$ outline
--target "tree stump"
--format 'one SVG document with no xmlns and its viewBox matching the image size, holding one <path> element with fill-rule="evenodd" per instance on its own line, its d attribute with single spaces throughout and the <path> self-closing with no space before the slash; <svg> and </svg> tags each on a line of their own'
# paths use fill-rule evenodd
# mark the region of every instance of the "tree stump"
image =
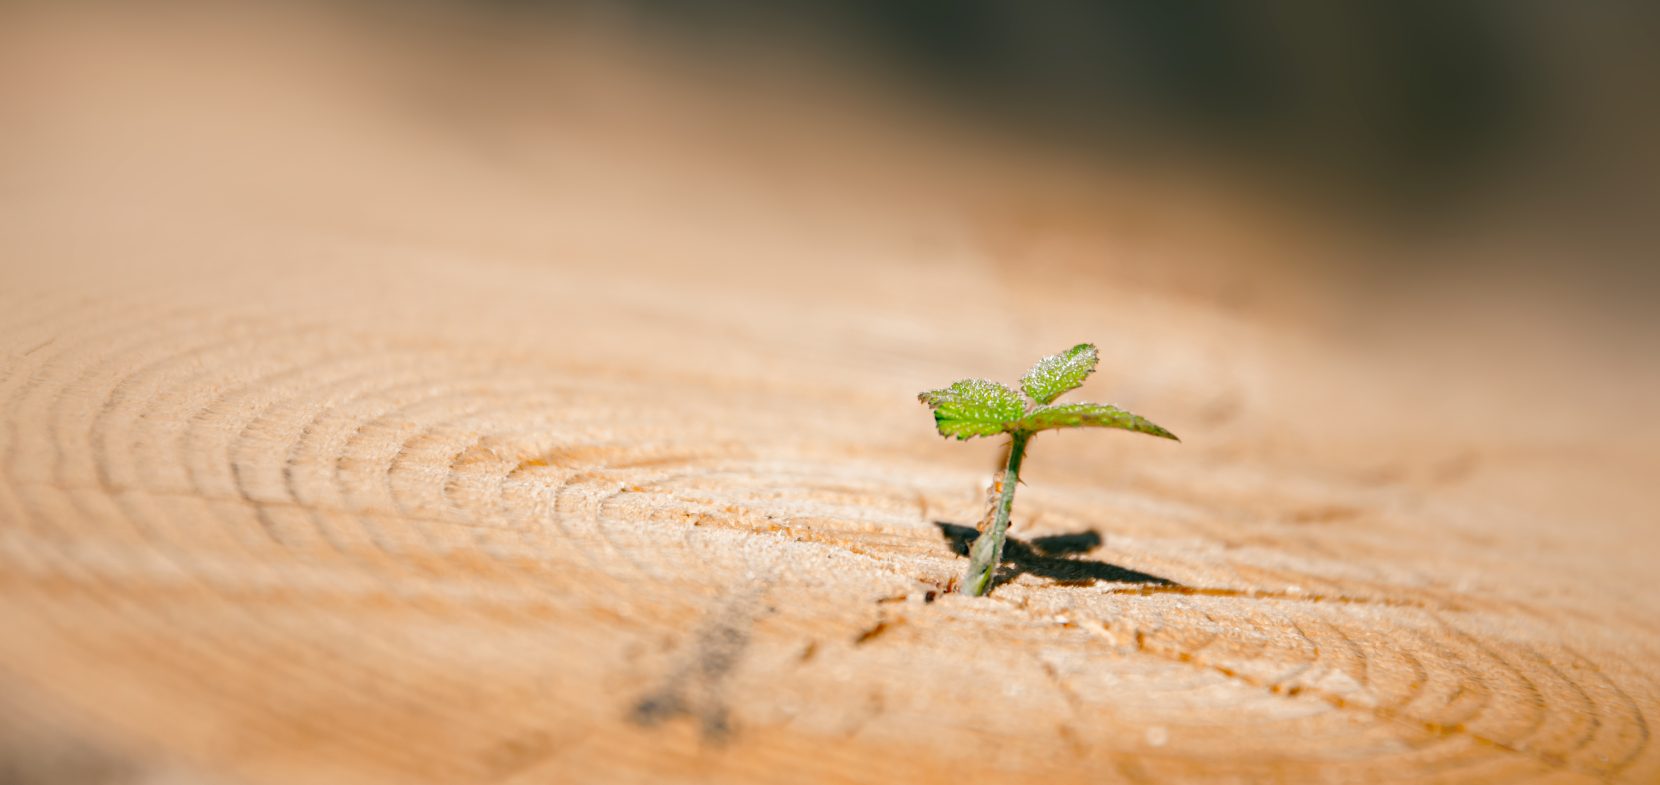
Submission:
<svg viewBox="0 0 1660 785">
<path fill-rule="evenodd" d="M 166 93 L 111 128 L 107 109 L 167 48 L 110 49 L 116 32 L 81 20 L 11 33 L 31 71 L 0 92 L 37 122 L 0 159 L 16 178 L 0 198 L 0 778 L 8 782 L 445 783 L 470 782 L 1651 782 L 1660 777 L 1648 720 L 1660 711 L 1660 630 L 1653 573 L 1652 443 L 1609 437 L 1613 412 L 1548 410 L 1484 365 L 1440 385 L 1398 358 L 1364 356 L 1285 312 L 1230 309 L 1221 298 L 1086 267 L 1040 276 L 975 241 L 913 244 L 901 234 L 714 232 L 716 208 L 684 203 L 652 213 L 627 199 L 457 153 L 453 143 L 393 134 L 372 118 L 305 140 L 303 102 L 271 110 L 290 121 L 234 143 L 235 177 L 204 163 L 193 138 L 139 122 L 197 105 Z M 914 393 L 968 375 L 1014 380 L 1034 357 L 1087 339 L 1101 344 L 1101 371 L 1084 392 L 1135 409 L 1182 435 L 1181 445 L 1119 433 L 1042 434 L 1032 446 L 1001 585 L 985 600 L 950 594 L 997 458 L 993 442 L 943 443 Z M 1475 409 L 1445 399 L 1447 387 L 1480 393 Z M 352 119 L 353 94 L 325 107 Z M 300 160 L 261 158 L 266 141 Z"/>
</svg>

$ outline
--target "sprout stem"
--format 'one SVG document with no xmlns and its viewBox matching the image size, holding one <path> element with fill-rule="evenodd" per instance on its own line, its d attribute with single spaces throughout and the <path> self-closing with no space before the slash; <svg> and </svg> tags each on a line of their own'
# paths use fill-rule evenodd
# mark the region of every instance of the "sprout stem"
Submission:
<svg viewBox="0 0 1660 785">
<path fill-rule="evenodd" d="M 989 530 L 979 534 L 970 550 L 970 564 L 958 592 L 972 596 L 982 596 L 990 590 L 995 570 L 1001 563 L 1013 499 L 1018 482 L 1020 469 L 1029 439 L 1034 434 L 1026 431 L 1014 431 L 1012 435 L 993 522 Z"/>
</svg>

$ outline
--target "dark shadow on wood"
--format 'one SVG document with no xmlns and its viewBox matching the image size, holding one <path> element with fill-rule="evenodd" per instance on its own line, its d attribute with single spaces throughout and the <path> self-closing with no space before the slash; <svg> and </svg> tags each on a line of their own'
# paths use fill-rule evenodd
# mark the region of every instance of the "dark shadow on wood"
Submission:
<svg viewBox="0 0 1660 785">
<path fill-rule="evenodd" d="M 994 585 L 1002 584 L 1022 574 L 1029 574 L 1049 579 L 1064 585 L 1086 586 L 1101 582 L 1175 587 L 1179 585 L 1168 579 L 1104 562 L 1071 557 L 1097 549 L 1103 541 L 1099 533 L 1092 530 L 1074 533 L 1037 537 L 1027 541 L 1008 536 L 1005 543 L 1003 563 L 994 578 Z M 967 557 L 970 544 L 980 535 L 975 528 L 942 521 L 934 521 L 954 553 Z"/>
</svg>

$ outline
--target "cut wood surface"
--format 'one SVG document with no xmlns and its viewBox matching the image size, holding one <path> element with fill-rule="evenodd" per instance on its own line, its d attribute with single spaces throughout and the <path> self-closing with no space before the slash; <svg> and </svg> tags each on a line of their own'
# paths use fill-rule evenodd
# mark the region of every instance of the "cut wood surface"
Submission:
<svg viewBox="0 0 1660 785">
<path fill-rule="evenodd" d="M 583 126 L 493 140 L 507 160 L 477 154 L 473 137 L 411 134 L 369 87 L 287 88 L 305 74 L 202 67 L 208 56 L 263 62 L 256 46 L 36 10 L 12 12 L 0 93 L 20 115 L 0 155 L 0 778 L 18 783 L 907 782 L 1657 782 L 1660 769 L 1650 724 L 1660 715 L 1660 616 L 1652 427 L 1652 402 L 1612 383 L 1527 370 L 1534 344 L 1476 357 L 1436 354 L 1436 330 L 1398 314 L 1402 351 L 1364 351 L 1302 310 L 1235 303 L 1208 274 L 1172 281 L 1124 264 L 1117 234 L 1088 234 L 1058 257 L 1018 253 L 1027 224 L 883 214 L 854 232 L 784 216 L 775 192 L 733 209 L 719 187 L 652 190 L 638 183 L 693 182 L 706 158 L 586 138 Z M 1087 340 L 1101 345 L 1101 370 L 1079 394 L 1124 405 L 1182 435 L 1182 445 L 1113 431 L 1038 436 L 1015 509 L 1006 581 L 984 600 L 949 594 L 998 457 L 994 441 L 943 442 L 914 393 L 968 375 L 1014 381 L 1035 356 Z M 1489 303 L 1471 322 L 1518 318 Z M 234 134 L 204 118 L 237 117 Z"/>
</svg>

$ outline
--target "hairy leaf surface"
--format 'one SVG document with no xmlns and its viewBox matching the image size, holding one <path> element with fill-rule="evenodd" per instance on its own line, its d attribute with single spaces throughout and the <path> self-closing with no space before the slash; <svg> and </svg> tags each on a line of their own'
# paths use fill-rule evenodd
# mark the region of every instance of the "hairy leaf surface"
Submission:
<svg viewBox="0 0 1660 785">
<path fill-rule="evenodd" d="M 1098 360 L 1097 349 L 1092 343 L 1081 343 L 1062 353 L 1046 356 L 1037 362 L 1021 380 L 1021 385 L 1026 394 L 1039 404 L 1048 404 L 1062 394 L 1080 386 L 1096 367 Z"/>
<path fill-rule="evenodd" d="M 1111 405 L 1091 403 L 1077 403 L 1039 407 L 1023 418 L 1015 426 L 1018 430 L 1033 431 L 1080 427 L 1095 427 L 1116 428 L 1139 432 L 1179 441 L 1175 434 L 1140 416 Z"/>
<path fill-rule="evenodd" d="M 972 437 L 996 435 L 1008 430 L 1025 415 L 1025 404 L 1017 392 L 1001 384 L 979 379 L 966 379 L 955 382 L 947 388 L 920 393 L 919 400 L 934 410 L 937 429 L 941 435 L 965 440 Z"/>
</svg>

